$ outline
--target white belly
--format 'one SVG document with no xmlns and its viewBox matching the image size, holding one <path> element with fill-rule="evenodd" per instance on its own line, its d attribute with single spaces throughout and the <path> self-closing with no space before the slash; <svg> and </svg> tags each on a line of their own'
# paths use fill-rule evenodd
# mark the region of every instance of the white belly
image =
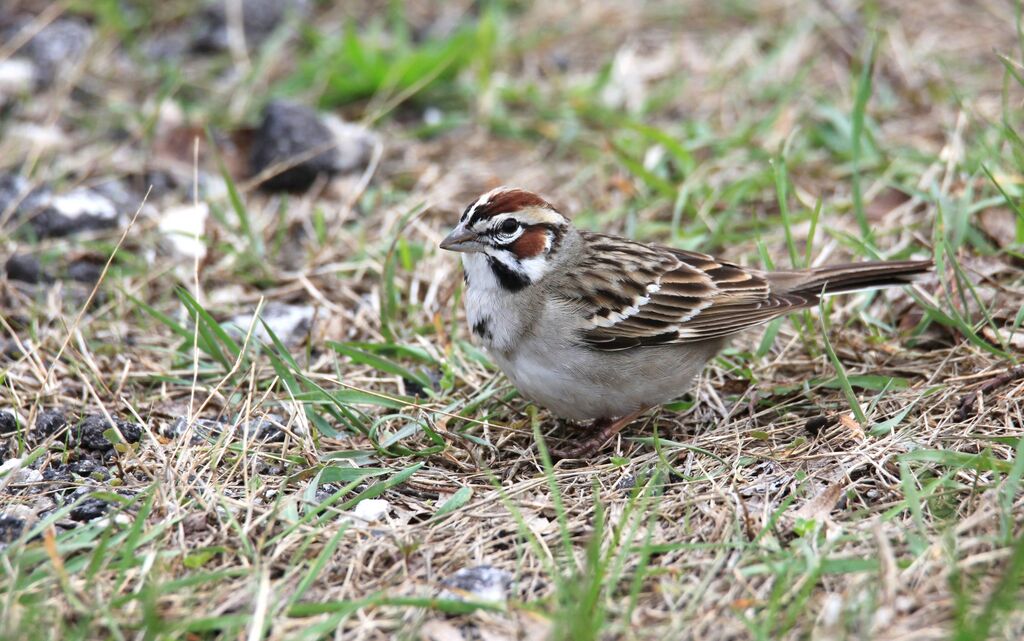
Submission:
<svg viewBox="0 0 1024 641">
<path fill-rule="evenodd" d="M 578 421 L 621 416 L 670 401 L 688 390 L 694 378 L 721 346 L 719 341 L 688 346 L 685 350 L 679 345 L 637 348 L 627 351 L 601 352 L 577 345 L 557 344 L 551 340 L 528 338 L 513 354 L 493 352 L 495 361 L 524 397 L 560 417 Z"/>
</svg>

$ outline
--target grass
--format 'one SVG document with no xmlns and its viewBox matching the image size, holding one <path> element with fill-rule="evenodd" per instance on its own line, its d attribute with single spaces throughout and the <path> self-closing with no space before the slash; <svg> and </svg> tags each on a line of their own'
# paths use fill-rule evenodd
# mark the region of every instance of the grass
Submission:
<svg viewBox="0 0 1024 641">
<path fill-rule="evenodd" d="M 1019 379 L 981 395 L 967 419 L 957 419 L 961 398 L 1020 362 L 1024 317 L 1021 99 L 1024 94 L 1021 6 L 989 6 L 968 13 L 957 3 L 855 3 L 841 10 L 810 2 L 547 6 L 540 3 L 318 3 L 294 29 L 286 23 L 244 58 L 187 53 L 174 65 L 145 56 L 148 39 L 182 29 L 197 2 L 177 0 L 124 12 L 116 2 L 73 3 L 63 9 L 92 21 L 96 39 L 73 76 L 0 110 L 0 167 L 64 189 L 119 176 L 147 191 L 155 168 L 176 175 L 180 189 L 152 190 L 134 226 L 57 240 L 32 238 L 0 211 L 0 248 L 39 256 L 48 269 L 61 270 L 83 255 L 108 266 L 98 287 L 67 280 L 40 286 L 0 282 L 0 409 L 14 411 L 21 427 L 0 454 L 46 472 L 92 457 L 63 434 L 37 440 L 28 429 L 42 410 L 63 407 L 73 428 L 87 414 L 107 414 L 145 426 L 139 444 L 107 430 L 115 448 L 99 472 L 59 482 L 0 477 L 0 512 L 26 521 L 0 548 L 0 638 L 493 639 L 1014 639 L 1022 637 L 1024 420 Z M 575 432 L 523 400 L 467 336 L 458 264 L 436 246 L 467 201 L 501 181 L 543 192 L 578 225 L 780 269 L 860 259 L 935 257 L 937 274 L 911 289 L 842 297 L 738 339 L 707 368 L 694 390 L 639 421 L 588 464 L 552 462 L 547 450 Z M 378 163 L 302 194 L 264 195 L 238 172 L 243 133 L 271 97 L 291 97 L 373 127 L 385 144 Z M 155 222 L 161 210 L 192 202 L 192 182 L 211 209 L 201 261 L 167 253 Z M 456 571 L 484 564 L 505 572 L 511 581 L 505 601 L 458 600 L 442 590 Z M 316 312 L 306 336 L 284 336 L 260 313 L 240 334 L 226 329 L 226 319 L 267 309 L 269 303 L 310 304 Z M 17 125 L 53 122 L 65 136 L 62 147 L 35 146 L 17 135 Z M 281 440 L 268 442 L 232 427 L 269 418 L 281 425 Z M 93 498 L 109 504 L 104 518 L 78 523 L 71 516 Z M 387 501 L 383 517 L 362 520 L 374 500 Z M 178 418 L 191 426 L 186 436 L 167 435 Z M 989 217 L 1011 232 L 993 235 Z"/>
</svg>

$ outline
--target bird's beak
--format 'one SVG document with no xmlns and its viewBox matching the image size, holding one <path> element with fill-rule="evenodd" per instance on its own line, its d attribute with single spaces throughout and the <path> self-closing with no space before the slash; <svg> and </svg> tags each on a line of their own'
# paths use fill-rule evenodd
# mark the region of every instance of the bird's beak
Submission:
<svg viewBox="0 0 1024 641">
<path fill-rule="evenodd" d="M 439 245 L 441 249 L 458 252 L 474 252 L 482 250 L 482 244 L 477 240 L 478 236 L 475 232 L 464 228 L 460 225 L 453 230 L 450 234 L 443 239 Z"/>
</svg>

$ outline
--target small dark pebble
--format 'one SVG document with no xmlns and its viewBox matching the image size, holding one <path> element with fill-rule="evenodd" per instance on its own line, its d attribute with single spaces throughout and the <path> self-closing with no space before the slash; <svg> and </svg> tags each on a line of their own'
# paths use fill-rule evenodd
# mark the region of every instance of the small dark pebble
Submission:
<svg viewBox="0 0 1024 641">
<path fill-rule="evenodd" d="M 102 516 L 109 510 L 110 504 L 100 499 L 94 498 L 90 498 L 85 500 L 70 511 L 69 516 L 72 520 L 80 522 L 85 522 L 93 520 Z"/>
<path fill-rule="evenodd" d="M 260 183 L 262 188 L 267 190 L 301 192 L 309 188 L 320 174 L 332 175 L 337 173 L 337 150 L 331 145 L 334 135 L 315 110 L 300 104 L 279 100 L 269 102 L 264 111 L 262 121 L 253 136 L 250 159 L 252 173 L 256 174 L 282 163 L 289 167 Z M 309 159 L 308 154 L 318 149 L 325 149 Z M 307 158 L 295 164 L 296 158 Z"/>
<path fill-rule="evenodd" d="M 636 477 L 633 475 L 625 475 L 616 485 L 616 489 L 621 490 L 630 490 L 636 486 Z"/>
<path fill-rule="evenodd" d="M 445 587 L 469 593 L 477 598 L 491 601 L 504 600 L 507 592 L 513 581 L 513 576 L 507 571 L 487 565 L 466 568 L 460 569 L 450 577 L 441 582 Z M 457 593 L 454 598 L 462 599 L 463 597 Z"/>
<path fill-rule="evenodd" d="M 39 413 L 36 418 L 34 429 L 37 438 L 41 440 L 54 435 L 65 428 L 67 424 L 65 416 L 60 410 L 54 409 L 47 409 Z"/>
<path fill-rule="evenodd" d="M 50 23 L 35 35 L 24 47 L 25 52 L 35 64 L 37 69 L 37 86 L 44 87 L 52 84 L 60 72 L 73 66 L 69 62 L 77 59 L 84 54 L 92 39 L 91 29 L 84 21 L 68 18 L 60 18 Z"/>
<path fill-rule="evenodd" d="M 14 340 L 4 339 L 0 339 L 0 357 L 9 358 L 19 358 L 22 354 L 21 350 L 18 345 Z"/>
<path fill-rule="evenodd" d="M 257 47 L 279 26 L 293 13 L 301 18 L 307 15 L 311 3 L 307 0 L 244 0 L 240 3 L 242 8 L 242 24 L 245 43 L 250 48 Z M 201 10 L 198 16 L 198 23 L 192 45 L 193 49 L 201 53 L 213 53 L 229 49 L 228 21 L 227 12 L 223 1 L 207 2 L 208 6 Z"/>
<path fill-rule="evenodd" d="M 112 449 L 113 445 L 103 433 L 112 428 L 104 415 L 95 414 L 89 416 L 80 423 L 77 429 L 79 442 L 83 448 L 100 451 Z M 114 419 L 122 438 L 128 443 L 135 443 L 140 440 L 142 432 L 141 426 L 118 419 Z"/>
<path fill-rule="evenodd" d="M 31 284 L 36 284 L 52 280 L 43 270 L 38 259 L 34 256 L 30 254 L 14 254 L 5 262 L 5 271 L 8 279 Z"/>
<path fill-rule="evenodd" d="M 443 377 L 443 373 L 437 369 L 432 369 L 422 368 L 421 371 L 426 377 L 430 384 L 430 388 L 436 392 L 440 390 Z M 406 394 L 412 396 L 426 396 L 426 388 L 418 381 L 403 377 Z"/>
<path fill-rule="evenodd" d="M 282 442 L 285 438 L 285 433 L 282 428 L 280 423 L 272 418 L 264 418 L 242 423 L 239 427 L 240 432 L 248 435 L 258 441 L 271 442 Z"/>
<path fill-rule="evenodd" d="M 53 467 L 49 467 L 41 472 L 45 482 L 60 482 L 69 483 L 73 481 L 73 477 L 70 470 L 67 465 L 60 465 Z"/>
<path fill-rule="evenodd" d="M 319 486 L 315 492 L 314 501 L 318 504 L 322 503 L 328 499 L 341 489 L 338 485 L 332 483 L 328 483 Z"/>
<path fill-rule="evenodd" d="M 6 410 L 4 411 L 0 411 L 0 437 L 10 436 L 16 434 L 18 430 L 18 421 L 14 414 Z"/>
<path fill-rule="evenodd" d="M 812 417 L 805 422 L 805 431 L 809 433 L 812 436 L 817 436 L 825 429 L 834 423 L 834 419 L 830 417 L 822 415 Z"/>
<path fill-rule="evenodd" d="M 96 283 L 99 279 L 103 270 L 103 264 L 98 263 L 90 260 L 78 260 L 67 266 L 67 277 L 72 280 L 85 283 L 92 284 Z"/>
<path fill-rule="evenodd" d="M 26 522 L 22 519 L 15 517 L 0 517 L 0 544 L 7 544 L 11 543 L 21 536 L 26 527 Z"/>
<path fill-rule="evenodd" d="M 406 395 L 414 397 L 418 397 L 425 396 L 425 389 L 422 384 L 414 380 L 404 377 L 402 378 Z"/>
<path fill-rule="evenodd" d="M 79 476 L 97 478 L 98 476 L 100 480 L 105 480 L 111 476 L 108 469 L 89 459 L 82 459 L 69 463 L 67 466 L 68 471 Z"/>
</svg>

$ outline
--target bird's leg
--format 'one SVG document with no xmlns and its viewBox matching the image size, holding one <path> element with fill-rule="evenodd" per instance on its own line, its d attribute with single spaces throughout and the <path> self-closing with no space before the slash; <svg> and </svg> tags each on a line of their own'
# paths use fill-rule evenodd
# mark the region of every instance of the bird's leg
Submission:
<svg viewBox="0 0 1024 641">
<path fill-rule="evenodd" d="M 648 409 L 642 408 L 632 413 L 614 420 L 607 418 L 597 419 L 591 424 L 591 429 L 598 429 L 599 431 L 586 439 L 578 445 L 565 449 L 553 450 L 552 454 L 559 459 L 575 459 L 588 458 L 595 454 L 605 443 L 644 412 Z"/>
</svg>

